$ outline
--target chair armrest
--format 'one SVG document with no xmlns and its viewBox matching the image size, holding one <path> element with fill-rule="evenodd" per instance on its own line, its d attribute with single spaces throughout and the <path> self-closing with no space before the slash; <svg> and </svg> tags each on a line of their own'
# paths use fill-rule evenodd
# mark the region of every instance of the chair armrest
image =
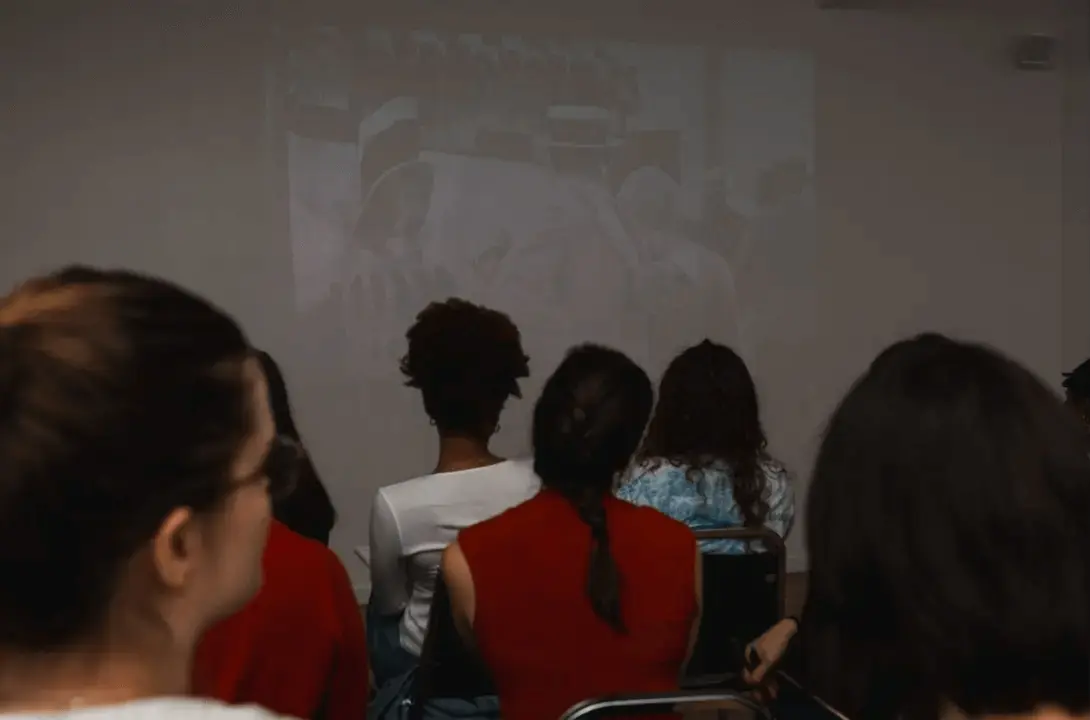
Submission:
<svg viewBox="0 0 1090 720">
<path fill-rule="evenodd" d="M 713 689 L 722 690 L 742 691 L 746 687 L 743 679 L 739 674 L 731 672 L 725 672 L 683 677 L 680 683 L 682 690 L 709 690 Z"/>
<path fill-rule="evenodd" d="M 621 695 L 587 700 L 577 704 L 564 713 L 560 720 L 589 720 L 621 714 L 628 716 L 679 712 L 684 709 L 697 709 L 701 706 L 712 706 L 716 709 L 742 709 L 750 711 L 765 720 L 771 720 L 772 716 L 765 706 L 750 698 L 736 692 L 720 691 L 683 690 L 669 693 Z"/>
</svg>

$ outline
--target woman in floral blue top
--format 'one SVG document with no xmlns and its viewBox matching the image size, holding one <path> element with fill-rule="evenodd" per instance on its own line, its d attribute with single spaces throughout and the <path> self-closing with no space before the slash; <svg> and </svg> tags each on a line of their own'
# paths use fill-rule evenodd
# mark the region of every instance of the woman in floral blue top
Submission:
<svg viewBox="0 0 1090 720">
<path fill-rule="evenodd" d="M 794 493 L 787 470 L 765 452 L 766 440 L 760 422 L 756 389 L 744 361 L 728 347 L 706 340 L 675 357 L 660 381 L 658 403 L 634 466 L 616 495 L 635 504 L 653 507 L 696 530 L 765 526 L 785 539 L 794 521 Z M 746 543 L 734 540 L 710 540 L 701 542 L 702 551 L 712 553 L 746 553 Z"/>
</svg>

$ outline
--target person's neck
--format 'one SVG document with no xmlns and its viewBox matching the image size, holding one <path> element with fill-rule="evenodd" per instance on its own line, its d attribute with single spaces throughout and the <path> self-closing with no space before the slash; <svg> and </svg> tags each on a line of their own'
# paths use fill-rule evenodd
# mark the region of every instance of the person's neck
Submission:
<svg viewBox="0 0 1090 720">
<path fill-rule="evenodd" d="M 191 658 L 179 653 L 160 653 L 151 659 L 145 654 L 105 649 L 52 652 L 34 656 L 2 653 L 0 663 L 0 713 L 23 713 L 62 712 L 81 707 L 106 706 L 161 696 L 184 696 L 189 692 Z"/>
<path fill-rule="evenodd" d="M 437 473 L 452 472 L 478 468 L 496 464 L 504 460 L 493 454 L 489 449 L 487 442 L 479 439 L 462 436 L 442 435 L 440 441 L 439 456 L 435 471 Z"/>
</svg>

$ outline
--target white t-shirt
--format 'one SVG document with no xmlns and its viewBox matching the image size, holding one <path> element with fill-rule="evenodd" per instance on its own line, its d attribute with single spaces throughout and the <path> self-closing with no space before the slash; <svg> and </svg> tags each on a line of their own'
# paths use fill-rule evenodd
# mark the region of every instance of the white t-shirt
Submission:
<svg viewBox="0 0 1090 720">
<path fill-rule="evenodd" d="M 486 467 L 427 475 L 379 489 L 374 500 L 370 528 L 370 558 L 373 602 L 379 614 L 390 615 L 404 611 L 400 627 L 401 647 L 419 656 L 425 634 L 442 551 L 456 539 L 460 530 L 492 517 L 530 498 L 538 491 L 540 483 L 528 460 L 508 460 Z"/>
<path fill-rule="evenodd" d="M 214 701 L 188 698 L 158 698 L 111 705 L 76 708 L 63 711 L 5 714 L 0 712 L 0 720 L 292 720 L 286 716 L 278 715 L 256 706 L 233 706 Z"/>
</svg>

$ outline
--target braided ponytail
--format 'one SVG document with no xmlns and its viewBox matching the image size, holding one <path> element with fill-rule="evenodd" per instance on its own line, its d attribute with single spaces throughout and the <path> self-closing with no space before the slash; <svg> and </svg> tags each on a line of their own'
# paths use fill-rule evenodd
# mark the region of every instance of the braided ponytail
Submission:
<svg viewBox="0 0 1090 720">
<path fill-rule="evenodd" d="M 626 632 L 620 605 L 620 575 L 611 553 L 606 513 L 601 496 L 595 493 L 587 493 L 575 505 L 580 518 L 589 526 L 591 533 L 591 543 L 586 584 L 586 593 L 596 615 L 605 621 L 616 631 L 622 633 Z"/>
<path fill-rule="evenodd" d="M 604 501 L 611 492 L 616 475 L 627 465 L 641 437 L 651 410 L 653 392 L 649 378 L 641 368 L 620 352 L 597 346 L 585 345 L 572 350 L 547 382 L 535 407 L 533 424 L 534 468 L 544 486 L 559 492 L 570 502 L 590 531 L 591 541 L 585 590 L 594 612 L 617 632 L 625 632 L 620 599 L 621 577 L 612 555 Z"/>
</svg>

